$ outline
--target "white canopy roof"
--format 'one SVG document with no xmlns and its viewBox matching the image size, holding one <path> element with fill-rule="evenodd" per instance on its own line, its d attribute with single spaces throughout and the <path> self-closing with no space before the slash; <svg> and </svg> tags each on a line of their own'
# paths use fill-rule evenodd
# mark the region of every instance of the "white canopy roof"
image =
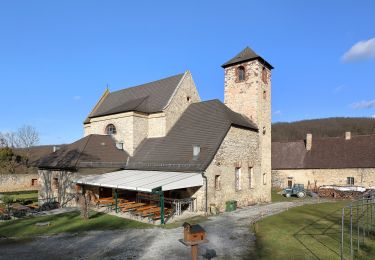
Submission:
<svg viewBox="0 0 375 260">
<path fill-rule="evenodd" d="M 88 185 L 122 189 L 150 192 L 155 188 L 162 187 L 163 191 L 173 190 L 178 189 L 199 186 L 203 186 L 203 178 L 201 173 L 170 172 L 156 171 L 125 170 L 124 170 L 97 175 L 90 175 L 80 178 L 75 181 L 78 184 L 84 184 Z"/>
</svg>

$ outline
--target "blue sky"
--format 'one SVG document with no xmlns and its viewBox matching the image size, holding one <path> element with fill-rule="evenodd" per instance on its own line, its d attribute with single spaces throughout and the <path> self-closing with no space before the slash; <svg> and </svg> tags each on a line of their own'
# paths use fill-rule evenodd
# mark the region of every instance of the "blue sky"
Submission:
<svg viewBox="0 0 375 260">
<path fill-rule="evenodd" d="M 0 75 L 1 103 L 0 132 L 14 131 L 25 124 L 34 125 L 40 134 L 41 144 L 68 143 L 83 137 L 83 121 L 108 85 L 111 91 L 147 82 L 190 70 L 203 100 L 218 98 L 223 100 L 223 69 L 219 66 L 248 45 L 275 67 L 272 79 L 273 96 L 272 100 L 273 122 L 288 121 L 335 116 L 368 117 L 375 115 L 375 1 L 276 1 L 90 1 L 1 1 L 0 6 Z"/>
</svg>

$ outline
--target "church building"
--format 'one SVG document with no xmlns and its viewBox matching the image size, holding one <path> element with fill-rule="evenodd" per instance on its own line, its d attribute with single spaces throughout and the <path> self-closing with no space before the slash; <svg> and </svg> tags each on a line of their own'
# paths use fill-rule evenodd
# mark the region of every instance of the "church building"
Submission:
<svg viewBox="0 0 375 260">
<path fill-rule="evenodd" d="M 271 71 L 274 67 L 248 47 L 222 65 L 224 72 L 224 103 L 218 100 L 201 101 L 190 71 L 163 79 L 113 92 L 105 91 L 84 122 L 84 138 L 65 146 L 41 159 L 39 165 L 40 199 L 45 200 L 56 198 L 61 206 L 74 204 L 75 193 L 90 190 L 98 199 L 108 197 L 123 198 L 127 201 L 162 200 L 164 206 L 179 215 L 185 210 L 209 213 L 211 207 L 224 211 L 228 201 L 236 201 L 238 206 L 245 206 L 260 202 L 269 202 L 271 198 Z"/>
</svg>

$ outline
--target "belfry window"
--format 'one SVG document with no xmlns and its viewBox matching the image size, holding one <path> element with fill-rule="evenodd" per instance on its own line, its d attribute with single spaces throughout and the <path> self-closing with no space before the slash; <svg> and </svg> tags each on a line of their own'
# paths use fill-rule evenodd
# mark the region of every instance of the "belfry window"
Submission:
<svg viewBox="0 0 375 260">
<path fill-rule="evenodd" d="M 265 67 L 263 67 L 262 72 L 262 80 L 266 85 L 267 83 L 268 73 Z"/>
<path fill-rule="evenodd" d="M 105 132 L 106 130 L 106 134 L 111 135 L 115 135 L 117 132 L 116 127 L 112 124 L 108 124 L 110 125 L 107 125 Z"/>
<path fill-rule="evenodd" d="M 238 72 L 237 70 L 238 74 L 238 81 L 244 81 L 245 79 L 245 68 L 242 66 L 241 66 L 237 68 Z"/>
</svg>

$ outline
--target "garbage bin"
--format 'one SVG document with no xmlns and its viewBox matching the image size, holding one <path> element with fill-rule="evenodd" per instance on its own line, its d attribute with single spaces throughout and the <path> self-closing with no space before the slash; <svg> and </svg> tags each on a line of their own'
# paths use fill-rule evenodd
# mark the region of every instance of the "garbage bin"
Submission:
<svg viewBox="0 0 375 260">
<path fill-rule="evenodd" d="M 237 201 L 233 200 L 229 201 L 227 201 L 226 204 L 226 212 L 230 212 L 236 210 L 237 208 Z"/>
</svg>

